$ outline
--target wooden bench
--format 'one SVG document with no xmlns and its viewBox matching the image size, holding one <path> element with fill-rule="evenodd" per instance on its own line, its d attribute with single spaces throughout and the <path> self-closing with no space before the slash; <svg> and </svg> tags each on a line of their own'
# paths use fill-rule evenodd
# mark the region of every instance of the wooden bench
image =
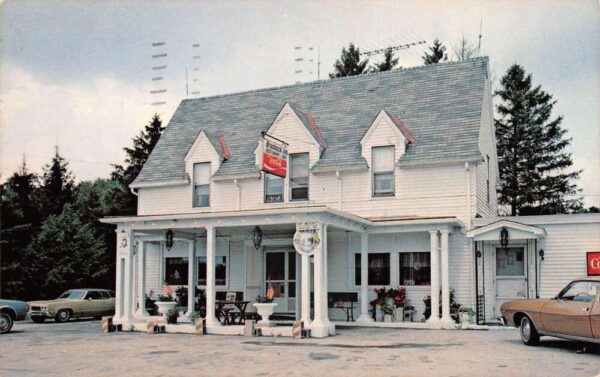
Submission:
<svg viewBox="0 0 600 377">
<path fill-rule="evenodd" d="M 354 321 L 354 314 L 353 314 L 355 307 L 354 303 L 358 302 L 358 292 L 328 292 L 328 308 L 333 309 L 340 309 L 344 311 L 346 315 L 346 322 Z M 311 309 L 314 309 L 314 294 L 315 293 L 311 292 Z"/>
</svg>

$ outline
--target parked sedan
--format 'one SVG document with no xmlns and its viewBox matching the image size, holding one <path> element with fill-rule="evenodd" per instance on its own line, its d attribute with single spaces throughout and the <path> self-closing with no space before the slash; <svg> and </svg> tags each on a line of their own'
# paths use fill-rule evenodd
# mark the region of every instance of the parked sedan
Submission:
<svg viewBox="0 0 600 377">
<path fill-rule="evenodd" d="M 0 334 L 8 333 L 12 328 L 15 321 L 22 320 L 26 318 L 28 310 L 28 305 L 26 302 L 14 300 L 0 300 Z"/>
<path fill-rule="evenodd" d="M 586 277 L 574 280 L 569 284 L 555 297 L 551 299 L 523 300 L 517 300 L 504 303 L 501 307 L 502 318 L 505 323 L 520 328 L 521 340 L 528 345 L 537 345 L 541 335 L 551 336 L 573 340 L 600 343 L 600 277 Z"/>
<path fill-rule="evenodd" d="M 70 318 L 87 317 L 99 317 L 103 315 L 110 315 L 114 314 L 115 304 L 114 292 L 102 289 L 75 289 L 66 291 L 55 300 L 43 301 L 35 301 L 29 303 L 30 309 L 29 315 L 34 322 L 39 323 L 44 322 L 46 318 L 53 318 L 58 322 L 67 322 Z"/>
</svg>

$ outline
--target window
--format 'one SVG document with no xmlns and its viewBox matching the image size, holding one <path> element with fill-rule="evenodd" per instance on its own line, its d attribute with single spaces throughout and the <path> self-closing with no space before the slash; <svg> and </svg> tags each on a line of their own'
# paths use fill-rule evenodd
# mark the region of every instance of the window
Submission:
<svg viewBox="0 0 600 377">
<path fill-rule="evenodd" d="M 368 285 L 390 285 L 390 253 L 368 253 Z M 355 285 L 361 285 L 361 254 L 355 254 Z"/>
<path fill-rule="evenodd" d="M 564 300 L 582 302 L 591 302 L 596 295 L 600 286 L 600 282 L 586 281 L 575 281 L 565 288 L 559 295 L 560 299 Z"/>
<path fill-rule="evenodd" d="M 399 281 L 401 285 L 430 285 L 430 252 L 412 252 L 408 253 L 399 253 Z"/>
<path fill-rule="evenodd" d="M 87 295 L 86 295 L 85 299 L 98 300 L 102 299 L 101 298 L 100 293 L 97 291 L 88 291 Z"/>
<path fill-rule="evenodd" d="M 198 163 L 193 166 L 194 194 L 194 207 L 209 207 L 210 203 L 210 182 L 211 172 L 210 163 Z"/>
<path fill-rule="evenodd" d="M 303 153 L 301 154 L 294 154 L 290 156 L 290 200 L 308 200 L 309 184 L 309 153 Z"/>
<path fill-rule="evenodd" d="M 395 146 L 386 146 L 384 147 L 374 147 L 372 150 L 373 192 L 373 196 L 394 196 L 394 172 L 395 158 L 394 156 Z"/>
<path fill-rule="evenodd" d="M 496 276 L 525 276 L 524 248 L 496 248 Z"/>
<path fill-rule="evenodd" d="M 165 258 L 165 282 L 170 285 L 187 285 L 188 281 L 188 258 Z"/>
<path fill-rule="evenodd" d="M 489 205 L 490 201 L 490 160 L 489 155 L 486 155 L 486 159 L 487 175 L 486 187 L 487 191 L 487 202 Z"/>
<path fill-rule="evenodd" d="M 111 296 L 110 296 L 108 291 L 100 291 L 100 292 L 102 299 L 107 300 L 111 298 Z"/>
<path fill-rule="evenodd" d="M 225 256 L 215 256 L 215 285 L 220 286 L 225 286 L 227 281 L 226 268 L 227 270 L 226 258 Z M 207 281 L 207 266 L 206 257 L 198 257 L 198 285 L 206 285 Z"/>
<path fill-rule="evenodd" d="M 265 203 L 283 202 L 284 183 L 284 179 L 278 176 L 273 175 L 265 172 Z"/>
</svg>

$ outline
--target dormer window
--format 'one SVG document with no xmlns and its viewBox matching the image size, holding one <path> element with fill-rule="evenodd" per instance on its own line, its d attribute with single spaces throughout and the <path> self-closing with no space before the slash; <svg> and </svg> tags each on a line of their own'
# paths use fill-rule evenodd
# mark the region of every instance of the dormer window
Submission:
<svg viewBox="0 0 600 377">
<path fill-rule="evenodd" d="M 194 198 L 193 203 L 194 207 L 210 207 L 210 187 L 211 167 L 211 163 L 197 163 L 193 165 Z"/>
<path fill-rule="evenodd" d="M 395 160 L 394 156 L 395 146 L 390 146 L 372 147 L 372 177 L 373 195 L 374 197 L 387 196 L 393 196 L 395 192 L 394 177 L 394 172 Z"/>
<path fill-rule="evenodd" d="M 289 182 L 290 186 L 290 200 L 308 200 L 309 186 L 309 153 L 290 154 L 290 178 Z"/>
<path fill-rule="evenodd" d="M 264 177 L 265 185 L 265 190 L 264 188 L 265 196 L 264 203 L 270 203 L 283 202 L 284 186 L 284 178 L 271 174 L 265 173 Z"/>
</svg>

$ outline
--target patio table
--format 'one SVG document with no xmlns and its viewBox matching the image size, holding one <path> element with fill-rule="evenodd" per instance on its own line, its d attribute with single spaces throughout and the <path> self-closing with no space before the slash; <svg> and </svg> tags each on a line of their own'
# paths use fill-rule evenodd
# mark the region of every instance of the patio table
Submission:
<svg viewBox="0 0 600 377">
<path fill-rule="evenodd" d="M 236 301 L 216 300 L 215 302 L 217 314 L 222 325 L 228 325 L 235 324 L 237 318 L 237 324 L 242 324 L 244 319 L 247 306 L 251 301 Z M 234 308 L 230 307 L 233 306 L 239 310 L 239 312 L 230 312 Z M 229 308 L 225 307 L 229 305 Z"/>
</svg>

